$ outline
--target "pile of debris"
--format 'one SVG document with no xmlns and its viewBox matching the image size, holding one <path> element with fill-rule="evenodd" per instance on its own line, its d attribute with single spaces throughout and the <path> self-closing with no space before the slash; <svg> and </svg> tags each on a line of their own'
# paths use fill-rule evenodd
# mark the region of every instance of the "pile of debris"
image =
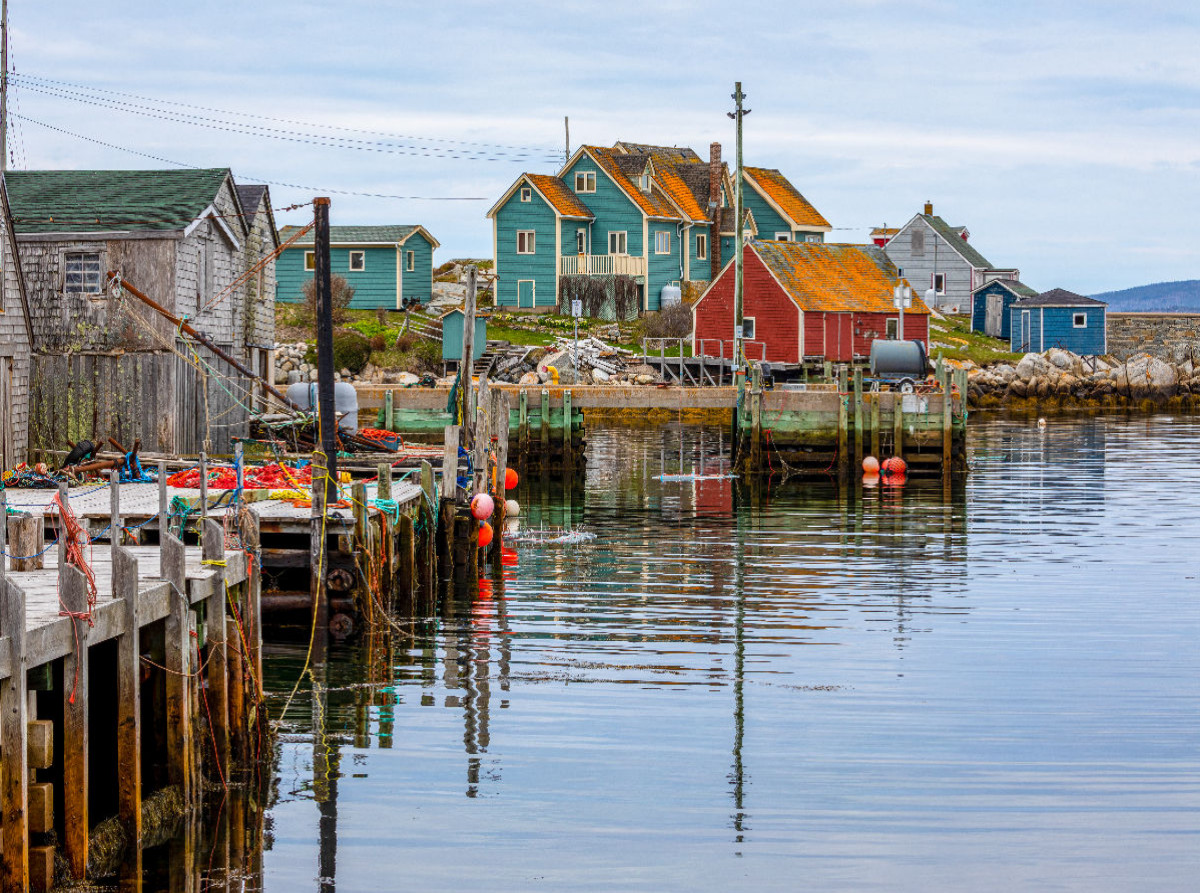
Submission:
<svg viewBox="0 0 1200 893">
<path fill-rule="evenodd" d="M 610 345 L 595 337 L 582 338 L 577 342 L 573 339 L 559 337 L 551 348 L 524 348 L 497 358 L 491 373 L 492 380 L 528 385 L 557 382 L 563 384 L 656 384 L 662 380 L 652 367 L 636 362 L 636 355 L 631 351 Z"/>
</svg>

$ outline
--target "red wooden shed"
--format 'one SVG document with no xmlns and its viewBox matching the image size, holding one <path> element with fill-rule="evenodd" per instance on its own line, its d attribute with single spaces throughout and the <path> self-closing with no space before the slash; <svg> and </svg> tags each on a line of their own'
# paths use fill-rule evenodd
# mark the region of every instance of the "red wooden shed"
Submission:
<svg viewBox="0 0 1200 893">
<path fill-rule="evenodd" d="M 744 248 L 744 285 L 743 318 L 748 324 L 746 354 L 749 359 L 794 364 L 806 359 L 847 362 L 868 357 L 873 339 L 896 337 L 898 312 L 893 306 L 893 289 L 899 281 L 898 272 L 883 250 L 875 246 L 797 242 L 749 241 Z M 693 306 L 693 351 L 714 356 L 732 356 L 735 268 L 731 260 Z M 923 341 L 928 350 L 929 311 L 914 290 L 912 307 L 905 312 L 904 338 Z"/>
</svg>

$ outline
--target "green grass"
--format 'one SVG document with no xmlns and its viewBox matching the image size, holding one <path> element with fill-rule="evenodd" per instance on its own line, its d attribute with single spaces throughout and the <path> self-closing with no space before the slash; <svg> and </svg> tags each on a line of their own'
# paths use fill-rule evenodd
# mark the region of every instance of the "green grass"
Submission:
<svg viewBox="0 0 1200 893">
<path fill-rule="evenodd" d="M 930 353 L 934 359 L 940 354 L 945 358 L 961 361 L 969 359 L 981 366 L 993 363 L 1019 361 L 1024 354 L 1011 352 L 1007 341 L 970 331 L 970 317 L 948 316 L 941 320 L 930 318 L 930 341 L 953 347 L 936 347 L 931 344 Z"/>
</svg>

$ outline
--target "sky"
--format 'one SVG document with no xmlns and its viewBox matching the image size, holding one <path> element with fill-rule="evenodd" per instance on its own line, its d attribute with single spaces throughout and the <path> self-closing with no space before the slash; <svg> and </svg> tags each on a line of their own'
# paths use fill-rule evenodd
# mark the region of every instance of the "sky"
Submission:
<svg viewBox="0 0 1200 893">
<path fill-rule="evenodd" d="M 239 182 L 268 182 L 276 208 L 329 195 L 333 224 L 421 223 L 441 241 L 436 259 L 492 256 L 489 208 L 522 172 L 558 173 L 565 149 L 564 116 L 569 116 L 571 147 L 624 140 L 691 147 L 706 158 L 708 144 L 718 140 L 733 159 L 732 89 L 739 79 L 747 96 L 745 163 L 780 169 L 834 226 L 832 241 L 863 242 L 872 226 L 904 224 L 929 200 L 949 224 L 968 226 L 972 243 L 997 267 L 1019 267 L 1025 283 L 1040 290 L 1061 287 L 1085 294 L 1161 281 L 1200 278 L 1194 219 L 1200 197 L 1200 5 L 1188 2 L 843 0 L 825 4 L 664 2 L 481 3 L 472 2 L 315 4 L 269 0 L 185 4 L 10 0 L 10 165 L 16 169 L 230 167 Z M 278 213 L 278 224 L 304 223 L 310 208 Z"/>
</svg>

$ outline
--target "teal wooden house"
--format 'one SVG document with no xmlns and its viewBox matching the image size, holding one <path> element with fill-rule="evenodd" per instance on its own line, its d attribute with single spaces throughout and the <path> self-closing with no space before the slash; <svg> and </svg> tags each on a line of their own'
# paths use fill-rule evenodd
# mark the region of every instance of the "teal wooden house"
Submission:
<svg viewBox="0 0 1200 893">
<path fill-rule="evenodd" d="M 1042 352 L 1056 347 L 1084 356 L 1098 356 L 1107 353 L 1106 336 L 1106 303 L 1094 299 L 1078 295 L 1062 289 L 1053 290 L 1013 302 L 1010 308 L 1011 348 L 1012 352 Z"/>
<path fill-rule="evenodd" d="M 1011 337 L 1011 305 L 1019 300 L 1036 296 L 1037 292 L 1015 279 L 994 279 L 976 289 L 972 294 L 971 330 L 1007 340 Z"/>
<path fill-rule="evenodd" d="M 350 306 L 355 309 L 383 308 L 396 311 L 413 302 L 428 303 L 432 298 L 433 252 L 440 244 L 424 227 L 417 225 L 388 225 L 384 226 L 331 226 L 330 253 L 332 274 L 345 278 L 355 291 Z M 302 288 L 314 276 L 315 262 L 313 235 L 311 231 L 281 253 L 276 266 L 276 301 L 298 302 L 303 300 Z M 286 242 L 300 228 L 288 226 L 280 230 L 280 242 Z"/>
<path fill-rule="evenodd" d="M 465 313 L 460 309 L 452 309 L 440 317 L 442 329 L 442 362 L 459 363 L 462 359 L 462 347 Z M 475 319 L 475 328 L 473 353 L 477 359 L 483 352 L 487 341 L 487 317 L 478 314 Z"/>
<path fill-rule="evenodd" d="M 579 148 L 556 175 L 523 173 L 488 212 L 493 228 L 497 306 L 536 312 L 568 307 L 570 299 L 583 299 L 585 314 L 609 317 L 658 310 L 689 284 L 704 285 L 720 272 L 723 257 L 732 257 L 734 189 L 728 168 L 721 160 L 721 145 L 713 143 L 706 162 L 691 149 L 618 142 L 612 148 L 586 145 Z M 745 170 L 747 203 L 752 191 L 770 230 L 767 238 L 822 238 L 830 226 L 778 171 L 757 168 Z"/>
</svg>

